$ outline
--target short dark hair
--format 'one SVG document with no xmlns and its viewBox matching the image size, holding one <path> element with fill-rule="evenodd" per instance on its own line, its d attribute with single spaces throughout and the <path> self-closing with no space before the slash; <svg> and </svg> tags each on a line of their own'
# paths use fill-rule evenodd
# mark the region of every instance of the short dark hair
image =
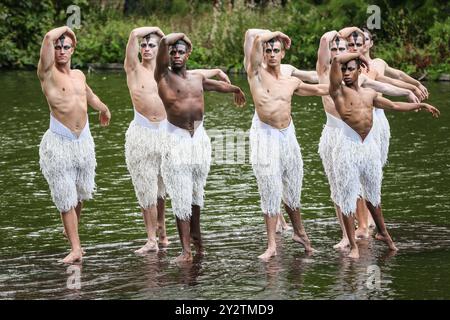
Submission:
<svg viewBox="0 0 450 320">
<path fill-rule="evenodd" d="M 183 45 L 186 47 L 187 51 L 191 51 L 191 47 L 187 42 L 182 39 L 177 40 L 174 44 L 173 44 L 170 46 Z"/>
<path fill-rule="evenodd" d="M 373 39 L 376 38 L 375 34 L 371 34 L 373 33 L 366 27 L 364 26 L 360 28 L 362 29 L 361 30 L 369 35 L 370 41 L 371 41 L 375 40 Z"/>
<path fill-rule="evenodd" d="M 266 42 L 265 44 L 269 44 L 273 45 L 274 43 L 278 41 L 279 43 L 280 41 L 281 47 L 282 50 L 286 49 L 284 47 L 284 42 L 282 41 L 281 40 L 279 37 L 275 37 L 271 39 Z"/>
</svg>

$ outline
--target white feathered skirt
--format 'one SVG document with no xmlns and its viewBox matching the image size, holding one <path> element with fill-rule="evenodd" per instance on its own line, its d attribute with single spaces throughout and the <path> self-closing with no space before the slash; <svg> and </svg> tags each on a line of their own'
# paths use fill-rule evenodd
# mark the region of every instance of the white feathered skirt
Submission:
<svg viewBox="0 0 450 320">
<path fill-rule="evenodd" d="M 387 162 L 391 135 L 390 134 L 390 126 L 383 109 L 375 108 L 375 113 L 378 123 L 378 131 L 379 133 L 377 139 L 380 149 L 380 154 L 381 158 L 382 166 L 386 165 Z"/>
<path fill-rule="evenodd" d="M 125 154 L 126 164 L 131 177 L 137 199 L 140 206 L 145 209 L 157 204 L 157 198 L 165 198 L 165 189 L 161 173 L 161 165 L 163 145 L 164 133 L 162 130 L 163 123 L 150 121 L 135 110 L 135 116 L 128 129 L 125 135 Z"/>
<path fill-rule="evenodd" d="M 95 145 L 89 129 L 89 125 L 88 120 L 81 133 L 78 137 L 69 129 L 50 114 L 50 127 L 45 133 L 41 141 L 39 149 L 40 162 L 40 167 L 43 174 L 48 183 L 53 201 L 58 210 L 63 213 L 75 208 L 80 201 L 91 199 L 95 190 L 95 169 L 96 165 L 95 152 Z"/>
<path fill-rule="evenodd" d="M 332 153 L 333 167 L 336 188 L 335 193 L 335 202 L 340 208 L 343 214 L 347 215 L 353 215 L 356 211 L 356 205 L 357 199 L 361 196 L 377 207 L 381 201 L 382 167 L 379 145 L 377 141 L 378 129 L 378 122 L 374 116 L 372 127 L 367 137 L 362 141 L 360 136 L 352 128 L 342 121 L 343 127 Z"/>
<path fill-rule="evenodd" d="M 337 142 L 340 138 L 342 126 L 342 120 L 326 112 L 327 121 L 324 127 L 320 138 L 318 152 L 321 158 L 324 169 L 329 182 L 331 195 L 331 198 L 335 204 L 336 202 L 336 181 L 333 166 L 333 161 L 332 154 Z"/>
<path fill-rule="evenodd" d="M 197 205 L 203 208 L 204 200 L 204 189 L 209 171 L 211 162 L 211 143 L 202 123 L 197 127 L 193 136 L 187 130 L 177 127 L 166 120 L 166 134 L 164 151 L 161 168 L 164 182 L 168 193 L 171 199 L 172 208 L 175 216 L 182 220 L 190 220 L 192 213 L 192 205 Z"/>
<path fill-rule="evenodd" d="M 303 164 L 300 147 L 297 141 L 295 133 L 295 128 L 292 121 L 288 127 L 280 130 L 262 122 L 255 112 L 250 133 L 250 138 L 251 160 L 253 171 L 256 177 L 259 192 L 261 200 L 261 210 L 267 215 L 272 216 L 280 214 L 281 198 L 288 207 L 294 210 L 300 208 L 300 202 L 303 174 Z"/>
</svg>

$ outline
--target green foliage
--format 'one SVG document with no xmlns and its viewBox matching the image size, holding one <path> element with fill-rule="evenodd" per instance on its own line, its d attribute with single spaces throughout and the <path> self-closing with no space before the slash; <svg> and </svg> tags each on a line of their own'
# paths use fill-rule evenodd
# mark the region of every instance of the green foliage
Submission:
<svg viewBox="0 0 450 320">
<path fill-rule="evenodd" d="M 166 33 L 179 31 L 187 33 L 193 43 L 194 49 L 190 57 L 189 68 L 206 67 L 242 68 L 244 33 L 249 28 L 261 28 L 282 31 L 290 36 L 293 44 L 284 61 L 304 69 L 314 69 L 316 60 L 319 39 L 327 31 L 353 25 L 363 26 L 367 19 L 367 2 L 362 0 L 290 1 L 284 6 L 276 5 L 266 1 L 253 1 L 263 5 L 249 6 L 250 1 L 234 1 L 235 7 L 231 7 L 228 1 L 223 0 L 218 8 L 214 10 L 211 1 L 201 0 L 151 0 L 129 1 L 125 12 L 120 7 L 121 1 L 114 1 L 115 5 L 100 6 L 99 2 L 90 0 L 34 1 L 20 2 L 5 0 L 0 5 L 0 67 L 18 68 L 36 65 L 43 36 L 48 30 L 64 24 L 67 18 L 66 7 L 72 4 L 80 5 L 82 28 L 77 30 L 78 46 L 73 58 L 73 65 L 84 66 L 88 63 L 97 62 L 104 63 L 123 62 L 125 48 L 130 31 L 135 27 L 147 25 L 157 25 Z M 375 30 L 374 55 L 383 58 L 391 65 L 412 73 L 426 71 L 433 76 L 440 72 L 449 72 L 450 23 L 449 6 L 446 1 L 437 0 L 405 1 L 394 1 L 381 0 L 372 2 L 381 8 L 382 21 L 381 30 Z"/>
</svg>

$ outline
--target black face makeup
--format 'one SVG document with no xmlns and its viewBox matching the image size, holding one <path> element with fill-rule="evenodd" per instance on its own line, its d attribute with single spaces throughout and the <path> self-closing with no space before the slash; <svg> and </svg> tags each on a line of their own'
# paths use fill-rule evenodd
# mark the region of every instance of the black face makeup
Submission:
<svg viewBox="0 0 450 320">
<path fill-rule="evenodd" d="M 148 47 L 152 49 L 156 47 L 156 44 L 153 43 L 143 42 L 140 45 L 141 49 L 142 47 L 143 49 Z"/>
<path fill-rule="evenodd" d="M 169 54 L 170 56 L 174 56 L 178 53 L 181 57 L 181 55 L 185 55 L 187 51 L 186 50 L 186 46 L 182 44 L 175 44 L 177 45 L 170 46 L 169 49 Z"/>
<path fill-rule="evenodd" d="M 66 50 L 66 51 L 71 49 L 72 47 L 73 46 L 69 45 L 70 44 L 64 45 L 65 37 L 66 39 L 65 35 L 62 35 L 58 38 L 59 44 L 54 45 L 54 49 L 56 50 L 60 50 L 62 49 Z"/>
</svg>

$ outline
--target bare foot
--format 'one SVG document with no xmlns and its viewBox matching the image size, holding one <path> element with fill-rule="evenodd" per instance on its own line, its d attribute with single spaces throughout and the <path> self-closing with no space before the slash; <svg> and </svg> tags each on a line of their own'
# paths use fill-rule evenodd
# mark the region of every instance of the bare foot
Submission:
<svg viewBox="0 0 450 320">
<path fill-rule="evenodd" d="M 357 259 L 359 259 L 360 255 L 359 257 L 359 250 L 356 246 L 356 248 L 351 249 L 348 255 L 346 255 L 350 258 Z"/>
<path fill-rule="evenodd" d="M 366 240 L 369 239 L 369 229 L 367 228 L 358 228 L 355 232 L 355 239 L 362 239 Z"/>
<path fill-rule="evenodd" d="M 65 264 L 69 264 L 82 263 L 82 253 L 81 249 L 79 250 L 73 250 L 63 259 L 59 261 L 63 263 Z"/>
<path fill-rule="evenodd" d="M 155 241 L 151 241 L 149 240 L 143 247 L 139 249 L 134 251 L 137 254 L 141 255 L 146 254 L 150 252 L 157 252 L 159 251 L 157 242 Z"/>
<path fill-rule="evenodd" d="M 342 238 L 342 240 L 340 242 L 333 246 L 334 250 L 335 249 L 343 250 L 350 246 L 348 238 L 344 237 L 346 238 Z"/>
<path fill-rule="evenodd" d="M 168 247 L 170 243 L 167 236 L 159 236 L 159 245 L 162 247 Z"/>
<path fill-rule="evenodd" d="M 389 249 L 393 251 L 398 251 L 398 249 L 395 245 L 393 241 L 389 235 L 385 236 L 384 236 L 379 233 L 378 232 L 375 236 L 376 239 L 384 242 L 388 245 Z"/>
<path fill-rule="evenodd" d="M 292 237 L 293 241 L 294 241 L 303 245 L 307 253 L 312 253 L 315 251 L 311 246 L 309 239 L 306 234 L 307 233 L 302 233 L 298 235 L 294 233 Z"/>
<path fill-rule="evenodd" d="M 276 250 L 277 249 L 269 249 L 269 248 L 265 251 L 266 252 L 257 257 L 263 261 L 267 261 L 272 257 L 277 255 Z"/>
<path fill-rule="evenodd" d="M 190 252 L 182 252 L 179 256 L 172 261 L 174 263 L 183 263 L 192 262 L 193 260 L 192 253 Z"/>
</svg>

